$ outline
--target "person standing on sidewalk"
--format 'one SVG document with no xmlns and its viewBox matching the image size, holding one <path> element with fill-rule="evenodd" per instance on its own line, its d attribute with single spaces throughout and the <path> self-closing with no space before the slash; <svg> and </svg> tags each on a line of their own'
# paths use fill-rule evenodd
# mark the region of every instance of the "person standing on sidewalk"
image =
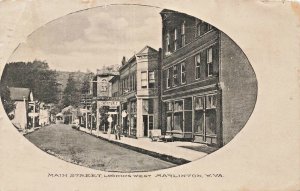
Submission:
<svg viewBox="0 0 300 191">
<path fill-rule="evenodd" d="M 121 134 L 121 130 L 120 125 L 115 125 L 115 138 L 116 140 L 120 140 Z"/>
</svg>

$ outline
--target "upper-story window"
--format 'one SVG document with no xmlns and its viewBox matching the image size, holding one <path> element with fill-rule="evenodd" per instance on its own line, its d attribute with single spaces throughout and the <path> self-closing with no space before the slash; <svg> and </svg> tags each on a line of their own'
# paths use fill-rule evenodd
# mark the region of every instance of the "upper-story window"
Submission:
<svg viewBox="0 0 300 191">
<path fill-rule="evenodd" d="M 181 84 L 185 84 L 186 82 L 186 65 L 184 61 L 182 64 L 181 62 Z"/>
<path fill-rule="evenodd" d="M 142 71 L 141 74 L 141 87 L 143 88 L 147 88 L 147 71 Z"/>
<path fill-rule="evenodd" d="M 182 47 L 185 46 L 186 43 L 185 40 L 186 42 L 185 37 L 185 22 L 183 22 L 181 26 L 181 43 Z"/>
<path fill-rule="evenodd" d="M 174 50 L 175 52 L 178 48 L 178 33 L 176 27 L 174 30 Z"/>
<path fill-rule="evenodd" d="M 107 86 L 105 85 L 101 85 L 100 90 L 102 92 L 106 92 L 107 90 Z"/>
<path fill-rule="evenodd" d="M 197 25 L 197 36 L 200 36 L 206 33 L 211 30 L 212 30 L 213 27 L 211 27 L 213 26 L 203 21 L 200 21 Z"/>
<path fill-rule="evenodd" d="M 133 77 L 133 89 L 136 90 L 136 83 L 137 85 L 136 80 L 136 74 L 134 74 Z"/>
<path fill-rule="evenodd" d="M 213 69 L 212 54 L 212 48 L 208 48 L 210 49 L 207 49 L 207 76 L 212 76 L 213 74 Z"/>
<path fill-rule="evenodd" d="M 166 35 L 166 52 L 167 54 L 170 50 L 170 36 L 169 31 Z"/>
<path fill-rule="evenodd" d="M 148 86 L 150 88 L 154 88 L 155 86 L 155 72 L 153 71 L 149 71 L 148 74 L 149 83 Z"/>
<path fill-rule="evenodd" d="M 174 65 L 173 68 L 173 85 L 174 87 L 178 85 L 178 74 L 177 65 Z"/>
<path fill-rule="evenodd" d="M 195 57 L 195 77 L 196 79 L 200 79 L 200 75 L 201 71 L 200 67 L 201 63 L 201 59 L 200 54 L 197 54 Z"/>
<path fill-rule="evenodd" d="M 171 72 L 171 68 L 167 69 L 166 73 L 167 71 L 166 78 L 166 87 L 169 88 L 171 87 L 171 77 L 170 76 Z"/>
</svg>

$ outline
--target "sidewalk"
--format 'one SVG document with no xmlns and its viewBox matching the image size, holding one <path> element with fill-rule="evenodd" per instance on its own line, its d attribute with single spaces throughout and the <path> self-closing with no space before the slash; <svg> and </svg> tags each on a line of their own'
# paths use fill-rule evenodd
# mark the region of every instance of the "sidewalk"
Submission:
<svg viewBox="0 0 300 191">
<path fill-rule="evenodd" d="M 121 136 L 121 140 L 115 140 L 115 135 L 113 134 L 109 135 L 102 132 L 92 131 L 93 135 L 102 139 L 121 146 L 140 152 L 171 162 L 178 164 L 182 164 L 199 159 L 207 155 L 207 153 L 202 152 L 193 150 L 186 148 L 182 147 L 194 147 L 201 146 L 201 143 L 185 142 L 180 141 L 170 142 L 155 142 L 157 141 L 152 142 L 150 138 L 144 137 L 146 138 L 140 138 L 136 139 Z M 80 130 L 89 134 L 91 134 L 90 130 L 80 127 Z"/>
</svg>

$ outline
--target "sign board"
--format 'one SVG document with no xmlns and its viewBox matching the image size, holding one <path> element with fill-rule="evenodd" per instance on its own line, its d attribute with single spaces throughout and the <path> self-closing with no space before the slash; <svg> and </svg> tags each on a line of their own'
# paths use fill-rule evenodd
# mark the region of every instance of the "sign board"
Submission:
<svg viewBox="0 0 300 191">
<path fill-rule="evenodd" d="M 99 96 L 98 98 L 97 96 L 97 101 L 120 101 L 124 102 L 128 100 L 127 99 L 123 97 L 113 97 L 103 96 Z"/>
<path fill-rule="evenodd" d="M 117 112 L 107 112 L 107 114 L 111 114 L 115 115 L 119 113 Z"/>
<path fill-rule="evenodd" d="M 39 113 L 28 113 L 28 116 L 31 117 L 35 117 L 39 116 Z"/>
<path fill-rule="evenodd" d="M 120 106 L 120 102 L 118 101 L 97 101 L 97 107 L 99 108 L 103 106 L 115 107 Z"/>
</svg>

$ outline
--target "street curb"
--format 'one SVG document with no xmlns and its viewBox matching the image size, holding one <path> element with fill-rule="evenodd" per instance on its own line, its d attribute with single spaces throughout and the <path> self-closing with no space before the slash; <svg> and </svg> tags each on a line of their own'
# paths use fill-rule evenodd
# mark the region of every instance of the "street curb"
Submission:
<svg viewBox="0 0 300 191">
<path fill-rule="evenodd" d="M 123 143 L 112 140 L 107 139 L 103 137 L 88 133 L 84 131 L 78 130 L 79 131 L 83 132 L 89 135 L 91 135 L 102 140 L 106 141 L 119 146 L 144 154 L 146 154 L 155 158 L 161 159 L 161 160 L 172 163 L 178 165 L 186 164 L 187 163 L 192 162 L 190 161 L 182 158 L 178 158 L 170 155 L 162 154 L 152 151 L 147 150 L 142 148 L 137 147 Z"/>
</svg>

